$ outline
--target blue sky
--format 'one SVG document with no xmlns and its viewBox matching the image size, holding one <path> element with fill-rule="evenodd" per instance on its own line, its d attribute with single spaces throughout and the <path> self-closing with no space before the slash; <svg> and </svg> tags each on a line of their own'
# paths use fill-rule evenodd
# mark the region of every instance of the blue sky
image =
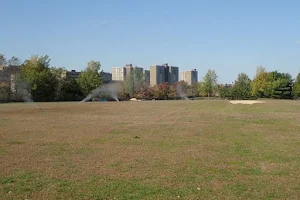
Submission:
<svg viewBox="0 0 300 200">
<path fill-rule="evenodd" d="M 235 81 L 238 72 L 246 72 L 252 79 L 256 70 L 256 66 L 261 64 L 269 70 L 277 70 L 290 73 L 295 77 L 300 70 L 300 1 L 272 1 L 254 0 L 250 1 L 182 0 L 84 0 L 54 0 L 50 1 L 32 0 L 0 0 L 1 11 L 0 16 L 0 52 L 9 57 L 14 55 L 24 60 L 35 54 L 44 55 L 50 55 L 52 66 L 63 66 L 69 69 L 83 70 L 90 59 L 101 61 L 103 71 L 111 71 L 111 67 L 124 65 L 130 63 L 147 69 L 152 64 L 159 64 L 166 63 L 180 67 L 180 71 L 198 68 L 199 80 L 203 78 L 208 69 L 215 69 L 222 83 Z"/>
</svg>

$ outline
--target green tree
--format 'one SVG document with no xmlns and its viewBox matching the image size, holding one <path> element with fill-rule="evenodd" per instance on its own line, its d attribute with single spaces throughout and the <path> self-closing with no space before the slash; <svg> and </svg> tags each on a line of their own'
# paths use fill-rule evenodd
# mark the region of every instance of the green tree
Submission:
<svg viewBox="0 0 300 200">
<path fill-rule="evenodd" d="M 213 70 L 209 69 L 204 78 L 203 83 L 203 90 L 206 95 L 210 98 L 215 91 L 216 91 L 217 87 L 217 78 L 218 78 L 216 74 L 215 70 Z"/>
<path fill-rule="evenodd" d="M 280 73 L 276 71 L 272 72 L 271 71 L 270 75 L 273 81 L 272 82 L 271 86 L 272 88 L 271 97 L 277 99 L 292 99 L 293 97 L 293 80 L 291 75 L 287 73 Z"/>
<path fill-rule="evenodd" d="M 233 94 L 232 94 L 235 99 L 249 99 L 251 96 L 251 80 L 248 76 L 248 75 L 244 73 L 240 73 L 238 76 L 237 80 L 235 82 L 233 90 Z"/>
<path fill-rule="evenodd" d="M 88 64 L 85 70 L 81 72 L 80 76 L 79 74 L 78 82 L 81 89 L 85 96 L 86 95 L 87 95 L 95 89 L 103 84 L 103 77 L 101 76 L 100 69 L 101 65 L 100 62 L 91 60 Z"/>
<path fill-rule="evenodd" d="M 195 85 L 197 96 L 201 96 L 202 97 L 207 96 L 207 94 L 204 90 L 204 83 L 202 82 L 200 82 Z"/>
<path fill-rule="evenodd" d="M 62 101 L 77 101 L 82 100 L 83 96 L 79 85 L 75 79 L 64 77 L 66 78 L 62 78 L 59 82 L 57 90 L 57 100 Z"/>
<path fill-rule="evenodd" d="M 270 97 L 270 89 L 269 91 L 271 84 L 271 78 L 269 74 L 265 68 L 261 66 L 258 66 L 257 69 L 255 78 L 253 79 L 252 86 L 252 92 L 251 90 L 252 95 L 260 98 L 265 97 Z"/>
<path fill-rule="evenodd" d="M 14 56 L 12 58 L 8 60 L 7 64 L 9 65 L 7 66 L 20 66 L 21 64 L 21 60 L 18 58 Z"/>
<path fill-rule="evenodd" d="M 229 87 L 225 85 L 221 85 L 219 88 L 220 97 L 223 99 L 232 99 L 233 97 L 233 88 L 231 87 Z"/>
<path fill-rule="evenodd" d="M 82 100 L 83 96 L 81 89 L 79 85 L 75 79 L 64 76 L 67 70 L 63 67 L 51 67 L 51 71 L 56 78 L 58 83 L 55 96 L 55 100 L 60 101 L 77 101 Z"/>
<path fill-rule="evenodd" d="M 23 85 L 29 86 L 25 88 L 27 91 L 32 97 L 34 101 L 52 101 L 54 98 L 57 85 L 57 81 L 56 78 L 50 70 L 49 66 L 50 60 L 48 56 L 34 56 L 29 60 L 25 61 L 24 65 L 21 70 L 21 78 Z"/>
<path fill-rule="evenodd" d="M 63 77 L 64 79 L 63 74 L 63 73 L 67 71 L 64 67 L 51 67 L 50 69 L 53 74 L 54 74 L 57 79 L 57 80 L 61 80 Z"/>
<path fill-rule="evenodd" d="M 146 87 L 144 83 L 145 83 L 143 71 L 141 68 L 136 67 L 134 68 L 133 68 L 132 72 L 127 76 L 125 81 L 124 84 L 125 93 L 129 95 L 130 97 L 134 97 L 135 96 L 142 91 L 144 91 L 145 88 L 143 87 Z"/>
<path fill-rule="evenodd" d="M 0 67 L 3 66 L 5 66 L 7 63 L 5 55 L 1 54 L 0 55 Z"/>
<path fill-rule="evenodd" d="M 10 85 L 7 83 L 0 82 L 0 102 L 9 102 L 10 100 L 11 91 L 10 89 Z"/>
<path fill-rule="evenodd" d="M 293 87 L 293 94 L 294 98 L 299 99 L 300 97 L 300 73 L 298 74 Z"/>
<path fill-rule="evenodd" d="M 194 97 L 192 98 L 199 96 L 198 89 L 198 83 L 196 83 L 194 84 L 189 86 L 188 91 L 188 95 Z"/>
</svg>

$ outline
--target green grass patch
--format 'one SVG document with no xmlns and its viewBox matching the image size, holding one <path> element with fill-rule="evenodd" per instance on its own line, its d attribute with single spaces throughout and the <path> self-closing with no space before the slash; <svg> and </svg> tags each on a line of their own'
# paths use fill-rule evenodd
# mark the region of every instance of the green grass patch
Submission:
<svg viewBox="0 0 300 200">
<path fill-rule="evenodd" d="M 3 125 L 7 123 L 8 121 L 9 123 L 9 119 L 5 118 L 0 118 L 0 124 Z"/>
<path fill-rule="evenodd" d="M 252 123 L 257 124 L 266 125 L 270 124 L 268 125 L 273 125 L 279 122 L 277 121 L 279 120 L 270 120 L 260 119 L 256 119 L 258 120 L 253 120 Z"/>
<path fill-rule="evenodd" d="M 234 149 L 235 153 L 239 155 L 240 156 L 251 156 L 252 154 L 252 150 L 247 147 L 246 145 L 239 142 L 236 142 L 235 147 L 234 145 Z"/>
<path fill-rule="evenodd" d="M 14 197 L 18 198 L 23 197 L 29 197 L 34 193 L 36 193 L 45 188 L 51 181 L 35 173 L 30 172 L 26 172 L 24 173 L 9 177 L 3 177 L 0 179 L 1 187 L 1 193 L 6 197 L 9 199 L 15 199 Z"/>
<path fill-rule="evenodd" d="M 74 153 L 79 154 L 90 154 L 96 151 L 95 149 L 88 147 L 83 147 L 76 149 L 74 152 Z"/>
<path fill-rule="evenodd" d="M 121 199 L 126 200 L 153 199 L 173 199 L 179 196 L 183 197 L 187 194 L 187 190 L 179 190 L 161 186 L 143 183 L 143 180 L 133 179 L 115 179 L 107 177 L 98 176 L 94 176 L 85 181 L 71 181 L 52 178 L 47 177 L 40 174 L 29 172 L 24 173 L 9 177 L 1 177 L 0 182 L 1 186 L 0 190 L 3 198 L 8 199 L 19 199 L 25 197 L 29 199 L 33 197 L 40 192 L 51 195 L 51 199 L 66 199 L 64 198 L 73 199 Z"/>
<path fill-rule="evenodd" d="M 98 139 L 94 140 L 95 143 L 100 144 L 104 144 L 105 142 L 105 140 L 103 139 Z"/>
<path fill-rule="evenodd" d="M 227 185 L 227 190 L 233 193 L 235 196 L 239 197 L 243 195 L 245 193 L 246 193 L 249 187 L 247 187 L 247 185 L 243 183 L 234 183 L 236 184 L 232 184 L 228 186 Z"/>
<path fill-rule="evenodd" d="M 263 173 L 261 169 L 259 168 L 249 168 L 251 169 L 245 168 L 247 169 L 242 169 L 238 170 L 241 174 L 246 175 L 250 175 L 254 176 L 263 175 Z"/>
<path fill-rule="evenodd" d="M 21 145 L 26 143 L 22 141 L 21 141 L 10 141 L 6 144 L 13 145 Z"/>
</svg>

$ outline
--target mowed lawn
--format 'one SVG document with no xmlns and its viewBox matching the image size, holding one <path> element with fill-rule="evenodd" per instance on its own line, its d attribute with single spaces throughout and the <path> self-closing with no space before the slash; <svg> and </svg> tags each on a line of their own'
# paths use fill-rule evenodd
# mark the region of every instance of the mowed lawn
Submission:
<svg viewBox="0 0 300 200">
<path fill-rule="evenodd" d="M 67 103 L 0 104 L 0 199 L 133 199 L 300 199 L 300 101 L 268 101 L 264 104 L 246 105 L 233 105 L 226 101 L 199 101 L 160 101 L 138 102 Z"/>
</svg>

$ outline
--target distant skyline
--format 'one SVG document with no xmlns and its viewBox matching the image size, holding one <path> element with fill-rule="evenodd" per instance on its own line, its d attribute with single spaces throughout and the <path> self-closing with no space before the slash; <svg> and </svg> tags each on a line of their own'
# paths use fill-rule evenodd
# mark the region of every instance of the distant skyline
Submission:
<svg viewBox="0 0 300 200">
<path fill-rule="evenodd" d="M 2 18 L 0 40 L 0 52 L 8 57 L 17 56 L 23 61 L 33 55 L 49 55 L 51 59 L 51 66 L 59 66 L 80 71 L 85 68 L 89 60 L 96 60 L 101 62 L 103 71 L 111 72 L 111 67 L 124 66 L 128 63 L 150 70 L 150 65 L 167 63 L 179 67 L 180 72 L 193 69 L 197 70 L 200 82 L 209 68 L 216 70 L 220 83 L 232 83 L 237 77 L 238 73 L 245 72 L 252 78 L 255 74 L 257 65 L 262 65 L 270 71 L 275 70 L 290 73 L 294 78 L 300 71 L 300 1 L 280 1 L 272 0 L 244 2 L 235 0 L 222 1 L 176 0 L 154 0 L 150 1 L 130 0 L 91 0 L 81 1 L 77 0 L 51 1 L 29 0 L 6 0 L 1 3 L 0 19 Z"/>
</svg>

